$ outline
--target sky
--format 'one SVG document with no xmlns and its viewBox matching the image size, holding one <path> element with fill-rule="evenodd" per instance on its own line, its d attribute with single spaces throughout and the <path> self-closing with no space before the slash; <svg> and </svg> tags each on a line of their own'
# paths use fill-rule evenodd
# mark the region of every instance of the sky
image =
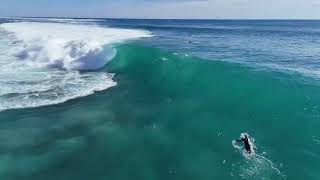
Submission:
<svg viewBox="0 0 320 180">
<path fill-rule="evenodd" d="M 129 18 L 174 19 L 178 18 L 187 19 L 320 19 L 320 0 L 0 0 L 0 16 L 3 17 L 21 16 L 26 17 L 34 16 L 39 17 L 82 17 L 121 18 Z"/>
</svg>

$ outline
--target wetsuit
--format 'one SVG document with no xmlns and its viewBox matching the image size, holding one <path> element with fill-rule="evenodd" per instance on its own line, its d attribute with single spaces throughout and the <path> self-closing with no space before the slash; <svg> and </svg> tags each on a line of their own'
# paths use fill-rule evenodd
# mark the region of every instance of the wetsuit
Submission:
<svg viewBox="0 0 320 180">
<path fill-rule="evenodd" d="M 243 141 L 245 146 L 245 150 L 250 154 L 251 154 L 251 145 L 250 145 L 248 137 L 246 137 L 239 140 L 235 140 L 239 142 L 242 141 Z"/>
</svg>

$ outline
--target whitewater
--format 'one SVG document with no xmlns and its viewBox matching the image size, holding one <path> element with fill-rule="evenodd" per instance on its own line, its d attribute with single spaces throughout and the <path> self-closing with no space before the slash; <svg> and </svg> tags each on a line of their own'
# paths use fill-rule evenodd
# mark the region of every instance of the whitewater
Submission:
<svg viewBox="0 0 320 180">
<path fill-rule="evenodd" d="M 150 32 L 142 30 L 121 29 L 115 28 L 101 27 L 90 25 L 81 25 L 57 23 L 21 22 L 0 24 L 0 70 L 0 111 L 10 109 L 36 107 L 61 103 L 79 97 L 86 96 L 95 92 L 104 90 L 117 84 L 112 80 L 113 74 L 98 71 L 104 67 L 108 62 L 114 58 L 117 52 L 114 45 L 125 41 L 152 36 Z"/>
</svg>

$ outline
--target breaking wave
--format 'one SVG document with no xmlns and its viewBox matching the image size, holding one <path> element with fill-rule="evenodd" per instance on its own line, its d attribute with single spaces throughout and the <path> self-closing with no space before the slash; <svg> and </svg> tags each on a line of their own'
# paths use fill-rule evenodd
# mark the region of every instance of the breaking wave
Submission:
<svg viewBox="0 0 320 180">
<path fill-rule="evenodd" d="M 122 29 L 106 28 L 93 26 L 77 25 L 53 23 L 44 23 L 22 22 L 20 23 L 8 23 L 0 25 L 1 28 L 16 37 L 17 41 L 13 43 L 17 44 L 14 55 L 20 59 L 27 60 L 36 66 L 43 66 L 43 65 L 71 70 L 94 70 L 102 67 L 115 56 L 116 51 L 112 46 L 112 44 L 121 42 L 127 40 L 152 36 L 148 31 Z"/>
<path fill-rule="evenodd" d="M 104 72 L 95 71 L 104 67 L 116 54 L 116 49 L 114 44 L 123 42 L 129 40 L 152 36 L 148 31 L 124 29 L 106 28 L 90 25 L 80 25 L 56 23 L 22 22 L 0 24 L 0 28 L 0 111 L 10 109 L 34 107 L 42 106 L 61 103 L 74 98 L 90 95 L 96 91 L 102 91 L 117 84 L 112 79 L 112 74 Z"/>
</svg>

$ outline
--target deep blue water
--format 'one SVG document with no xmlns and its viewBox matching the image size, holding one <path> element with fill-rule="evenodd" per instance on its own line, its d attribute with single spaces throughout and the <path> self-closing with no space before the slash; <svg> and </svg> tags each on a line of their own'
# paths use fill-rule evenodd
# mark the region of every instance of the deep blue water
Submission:
<svg viewBox="0 0 320 180">
<path fill-rule="evenodd" d="M 317 73 L 319 69 L 319 61 L 320 25 L 320 21 L 312 20 L 113 20 L 112 19 L 99 22 L 97 24 L 123 28 L 131 28 L 146 29 L 151 31 L 157 36 L 148 42 L 156 47 L 179 52 L 192 54 L 207 59 L 229 61 L 240 63 L 245 63 L 250 66 L 266 67 L 275 70 L 297 72 L 307 75 L 317 77 Z"/>
</svg>

